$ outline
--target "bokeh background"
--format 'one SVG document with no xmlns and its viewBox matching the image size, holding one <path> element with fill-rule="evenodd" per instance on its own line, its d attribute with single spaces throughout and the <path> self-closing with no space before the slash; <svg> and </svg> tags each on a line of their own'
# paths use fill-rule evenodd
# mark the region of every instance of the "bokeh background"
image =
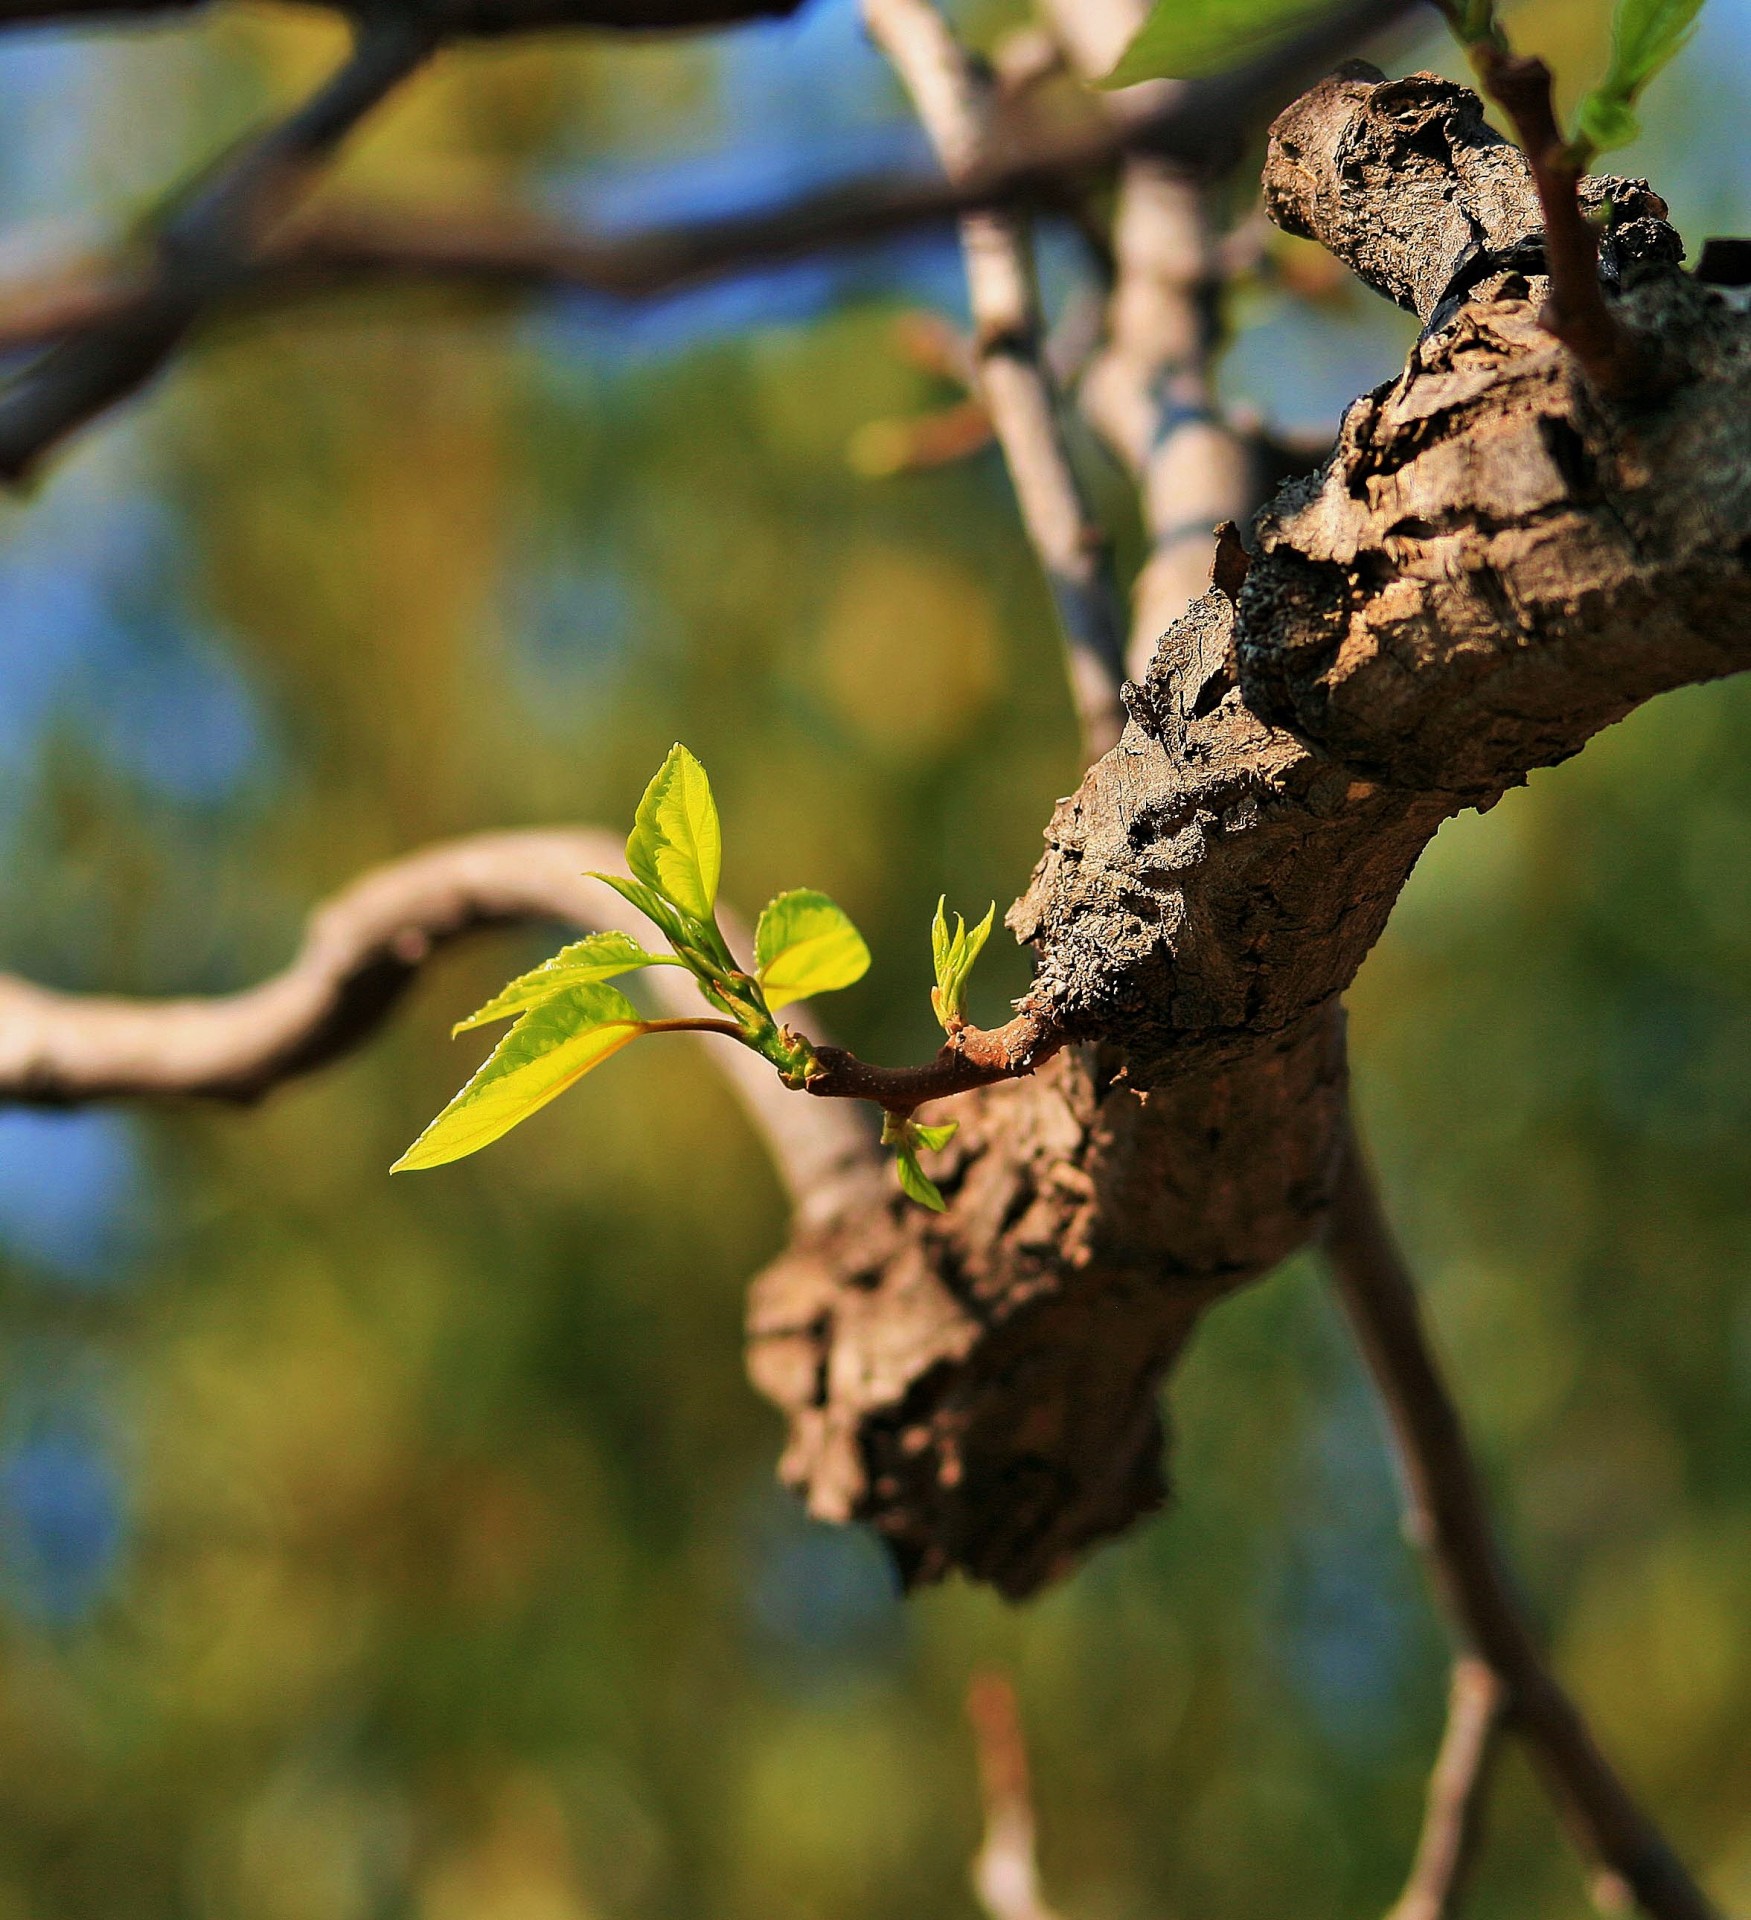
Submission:
<svg viewBox="0 0 1751 1920">
<path fill-rule="evenodd" d="M 777 1185 L 698 1047 L 652 1042 L 476 1161 L 391 1184 L 386 1167 L 473 1064 L 447 1024 L 552 942 L 533 934 L 446 957 L 372 1046 L 254 1110 L 0 1114 L 0 1920 L 899 1920 L 970 1915 L 977 1784 L 960 1700 L 980 1664 L 1014 1673 L 1033 1749 L 1048 1889 L 1069 1920 L 1346 1920 L 1383 1911 L 1407 1860 L 1444 1695 L 1445 1645 L 1399 1527 L 1378 1421 L 1311 1262 L 1222 1306 L 1171 1389 L 1178 1505 L 1026 1609 L 960 1585 L 902 1602 L 869 1538 L 809 1524 L 772 1483 L 780 1427 L 740 1370 L 740 1289 L 784 1233 Z M 0 522 L 0 964 L 63 988 L 202 994 L 248 984 L 285 961 L 308 906 L 370 863 L 460 830 L 567 821 L 620 823 L 672 737 L 707 761 L 726 817 L 728 896 L 827 886 L 868 931 L 877 965 L 831 1012 L 842 1034 L 884 1059 L 927 1048 L 929 909 L 1014 896 L 1076 757 L 1048 609 L 995 455 L 885 480 L 855 470 L 859 429 L 954 399 L 896 346 L 897 315 L 961 310 L 953 241 L 928 235 L 635 309 L 408 294 L 353 299 L 212 332 L 143 402 L 84 436 Z M 1541 1620 L 1604 1739 L 1732 1912 L 1751 1913 L 1751 693 L 1728 683 L 1667 698 L 1433 845 L 1352 999 L 1360 1100 Z M 500 193 L 609 224 L 743 208 L 923 150 L 848 0 L 811 0 L 796 20 L 665 47 L 563 39 L 446 54 L 348 152 L 342 182 L 424 202 Z M 221 142 L 309 83 L 339 47 L 323 16 L 241 5 L 168 29 L 0 38 L 0 269 L 110 239 Z M 1654 174 L 1689 236 L 1751 230 L 1751 4 L 1711 0 L 1698 41 L 1656 91 L 1631 168 Z M 1224 381 L 1273 423 L 1311 431 L 1396 365 L 1405 329 L 1366 293 L 1243 288 Z M 1588 1910 L 1581 1878 L 1524 1764 L 1508 1759 L 1474 1908 L 1481 1920 L 1567 1920 Z M 1518 16 L 1575 92 L 1602 59 L 1606 0 L 1550 0 Z M 1138 535 L 1124 489 L 1090 444 L 1087 469 L 1133 563 Z M 1026 974 L 1003 939 L 973 990 L 990 1016 Z M 1055 303 L 1087 273 L 1072 237 L 1045 237 Z M 960 22 L 986 45 L 1019 16 L 982 0 Z M 1398 64 L 1455 63 L 1439 40 L 1399 47 Z"/>
</svg>

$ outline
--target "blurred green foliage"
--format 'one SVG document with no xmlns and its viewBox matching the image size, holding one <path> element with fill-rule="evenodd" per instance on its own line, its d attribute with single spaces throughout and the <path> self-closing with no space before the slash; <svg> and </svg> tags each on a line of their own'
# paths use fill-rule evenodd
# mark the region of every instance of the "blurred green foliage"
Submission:
<svg viewBox="0 0 1751 1920">
<path fill-rule="evenodd" d="M 975 1664 L 1014 1670 L 1035 1751 L 1047 1886 L 1069 1920 L 1348 1920 L 1384 1910 L 1408 1856 L 1442 1705 L 1445 1647 L 1399 1529 L 1376 1416 L 1310 1263 L 1223 1306 L 1172 1389 L 1178 1507 L 1023 1611 L 959 1586 L 898 1604 L 868 1540 L 806 1524 L 771 1483 L 779 1423 L 741 1377 L 740 1289 L 783 1234 L 778 1188 L 700 1049 L 684 1041 L 616 1062 L 479 1160 L 392 1185 L 385 1169 L 481 1051 L 447 1027 L 557 941 L 537 931 L 444 959 L 376 1044 L 253 1110 L 0 1118 L 0 1920 L 883 1920 L 969 1913 L 976 1782 L 958 1703 Z M 724 896 L 745 905 L 804 880 L 826 886 L 868 934 L 876 964 L 833 1008 L 840 1034 L 878 1059 L 924 1057 L 935 901 L 1013 896 L 1076 758 L 1047 604 L 994 459 L 872 484 L 844 458 L 857 428 L 943 397 L 892 350 L 893 295 L 872 289 L 694 334 L 436 295 L 356 302 L 217 331 L 130 417 L 90 434 L 0 529 L 0 811 L 7 847 L 0 947 L 8 966 L 67 987 L 215 992 L 279 966 L 309 904 L 373 861 L 467 829 L 618 820 L 677 735 L 710 765 L 728 831 Z M 1602 1736 L 1731 1909 L 1751 1896 L 1751 692 L 1732 684 L 1669 698 L 1434 845 L 1353 999 L 1360 1098 L 1531 1591 Z M 742 38 L 726 51 L 540 43 L 447 58 L 361 142 L 347 173 L 387 194 L 558 193 L 581 169 L 708 150 L 745 101 L 766 138 L 798 109 Z M 133 207 L 334 55 L 316 20 L 240 9 L 170 36 L 31 45 L 10 75 L 71 118 L 77 162 L 31 187 L 25 138 L 72 137 L 46 108 L 0 144 L 0 174 L 25 210 Z M 1751 60 L 1743 17 L 1727 6 L 1655 100 L 1648 158 L 1685 218 L 1723 219 L 1744 140 L 1716 110 Z M 1324 412 L 1391 367 L 1397 334 L 1272 299 L 1249 311 L 1236 369 L 1280 363 L 1267 405 Z M 1529 1774 L 1507 1765 L 1475 1909 L 1481 1920 L 1570 1920 L 1587 1910 L 1579 1875 Z M 1602 46 L 1603 8 L 1559 4 L 1515 21 L 1527 45 Z M 997 1017 L 1027 965 L 999 936 L 970 993 L 973 1018 Z M 1134 547 L 1114 477 L 1090 469 Z"/>
</svg>

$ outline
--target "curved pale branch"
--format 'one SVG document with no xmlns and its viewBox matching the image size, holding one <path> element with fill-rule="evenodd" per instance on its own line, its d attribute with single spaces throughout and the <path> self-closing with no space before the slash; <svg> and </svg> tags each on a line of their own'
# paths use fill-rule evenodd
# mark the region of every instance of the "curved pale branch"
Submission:
<svg viewBox="0 0 1751 1920">
<path fill-rule="evenodd" d="M 438 845 L 366 873 L 313 913 L 299 952 L 285 970 L 260 986 L 230 996 L 154 1002 L 60 993 L 0 975 L 0 1099 L 55 1104 L 122 1098 L 205 1097 L 247 1102 L 346 1053 L 374 1033 L 433 953 L 463 936 L 486 929 L 556 921 L 587 930 L 614 928 L 647 938 L 651 930 L 633 908 L 586 870 L 621 867 L 622 842 L 604 831 L 554 830 L 481 835 Z M 873 1163 L 870 1134 L 848 1107 L 801 1099 L 783 1087 L 768 1064 L 738 1045 L 712 1049 L 804 1214 L 842 1201 L 847 1178 L 862 1177 Z M 691 980 L 676 970 L 652 968 L 646 984 L 666 1014 L 685 1018 L 702 1010 Z"/>
</svg>

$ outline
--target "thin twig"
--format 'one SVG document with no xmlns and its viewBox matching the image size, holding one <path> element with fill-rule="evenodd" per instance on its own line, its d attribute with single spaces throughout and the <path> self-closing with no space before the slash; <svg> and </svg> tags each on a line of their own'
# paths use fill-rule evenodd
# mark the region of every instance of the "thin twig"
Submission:
<svg viewBox="0 0 1751 1920">
<path fill-rule="evenodd" d="M 1456 1407 L 1426 1335 L 1413 1283 L 1384 1215 L 1359 1142 L 1349 1136 L 1327 1236 L 1327 1251 L 1341 1298 L 1392 1425 L 1411 1500 L 1410 1522 L 1460 1637 L 1504 1684 L 1508 1721 L 1526 1742 L 1580 1846 L 1615 1876 L 1653 1920 L 1714 1920 L 1714 1911 L 1663 1835 L 1627 1791 L 1544 1660 L 1495 1540 L 1480 1476 Z"/>
<path fill-rule="evenodd" d="M 968 1689 L 966 1711 L 975 1739 L 984 1813 L 984 1837 L 972 1869 L 973 1888 L 990 1920 L 1057 1920 L 1040 1891 L 1028 1755 L 1013 1683 L 1001 1673 L 988 1671 L 975 1676 Z"/>
<path fill-rule="evenodd" d="M 902 1115 L 927 1102 L 1034 1073 L 1065 1045 L 1065 1033 L 1038 1013 L 1025 1010 L 1001 1028 L 989 1030 L 958 1024 L 933 1060 L 918 1066 L 895 1069 L 866 1062 L 836 1046 L 816 1047 L 817 1066 L 804 1083 L 806 1091 L 821 1098 L 861 1100 Z"/>
<path fill-rule="evenodd" d="M 17 375 L 0 395 L 0 478 L 17 480 L 51 447 L 80 425 L 144 384 L 178 348 L 199 314 L 248 276 L 262 238 L 332 155 L 347 133 L 428 57 L 437 41 L 429 25 L 390 15 L 365 26 L 345 63 L 307 101 L 280 123 L 242 143 L 160 217 L 155 238 L 155 270 L 144 291 L 105 320 L 92 320 Z"/>
<path fill-rule="evenodd" d="M 1429 1781 L 1424 1820 L 1414 1862 L 1403 1891 L 1386 1920 L 1452 1920 L 1480 1840 L 1485 1796 L 1501 1718 L 1504 1694 L 1503 1685 L 1485 1661 L 1464 1655 L 1454 1662 L 1444 1736 Z"/>
<path fill-rule="evenodd" d="M 1081 726 L 1085 759 L 1093 759 L 1113 745 L 1122 729 L 1123 625 L 1108 539 L 1092 515 L 1070 461 L 1055 389 L 1042 357 L 1039 302 L 1030 248 L 1014 215 L 979 211 L 962 219 L 961 234 L 973 320 L 979 386 L 1007 463 L 1026 529 L 1051 588 L 1065 642 L 1068 674 Z M 958 43 L 929 0 L 864 0 L 864 20 L 899 72 L 949 179 L 965 181 L 989 160 L 996 96 L 992 82 Z"/>
<path fill-rule="evenodd" d="M 1574 354 L 1595 388 L 1613 396 L 1629 392 L 1645 374 L 1642 355 L 1609 306 L 1597 271 L 1598 235 L 1580 210 L 1578 186 L 1582 171 L 1556 120 L 1549 67 L 1537 57 L 1512 54 L 1486 40 L 1471 48 L 1473 63 L 1485 88 L 1510 117 L 1529 164 L 1543 216 L 1550 292 L 1539 322 Z"/>
</svg>

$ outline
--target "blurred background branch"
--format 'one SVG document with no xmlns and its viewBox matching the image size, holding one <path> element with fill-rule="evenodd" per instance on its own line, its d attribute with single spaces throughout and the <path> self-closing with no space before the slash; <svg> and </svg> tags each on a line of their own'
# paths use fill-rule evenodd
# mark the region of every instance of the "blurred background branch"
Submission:
<svg viewBox="0 0 1751 1920">
<path fill-rule="evenodd" d="M 1108 535 L 1094 520 L 1069 457 L 1057 394 L 1044 361 L 1040 306 L 1029 239 L 1012 217 L 985 211 L 965 217 L 961 232 L 974 334 L 977 385 L 1005 457 L 1024 524 L 1048 581 L 1064 637 L 1067 674 L 1082 733 L 1085 759 L 1092 760 L 1114 745 L 1122 728 L 1123 624 Z M 964 179 L 987 161 L 996 105 L 994 83 L 966 54 L 928 0 L 864 0 L 864 18 L 900 73 L 948 177 Z"/>
<path fill-rule="evenodd" d="M 64 1105 L 96 1100 L 201 1097 L 246 1102 L 332 1061 L 371 1038 L 433 954 L 464 935 L 524 924 L 650 935 L 644 918 L 590 872 L 623 868 L 622 844 L 611 834 L 574 829 L 483 835 L 427 849 L 362 876 L 313 914 L 300 952 L 282 973 L 258 987 L 230 997 L 150 1003 L 61 994 L 0 975 L 0 1099 Z M 871 1130 L 836 1102 L 798 1099 L 757 1056 L 735 1046 L 711 1048 L 712 1056 L 764 1138 L 794 1204 L 804 1217 L 842 1203 L 844 1182 L 873 1163 Z M 644 983 L 665 1016 L 682 1017 L 702 1010 L 690 976 L 655 968 Z M 747 953 L 747 934 L 726 913 L 726 929 Z M 802 1009 L 789 1022 L 820 1037 Z"/>
<path fill-rule="evenodd" d="M 1599 1749 L 1589 1728 L 1548 1667 L 1497 1546 L 1482 1483 L 1455 1403 L 1425 1333 L 1415 1288 L 1386 1220 L 1360 1143 L 1351 1135 L 1325 1242 L 1340 1296 L 1390 1421 L 1411 1501 L 1408 1529 L 1429 1560 L 1439 1590 L 1465 1645 L 1490 1667 L 1503 1689 L 1502 1711 L 1532 1752 L 1583 1851 L 1603 1867 L 1642 1911 L 1658 1920 L 1712 1920 L 1716 1911 Z"/>
<path fill-rule="evenodd" d="M 344 135 L 434 50 L 440 29 L 392 15 L 362 28 L 355 53 L 297 114 L 246 144 L 188 196 L 177 196 L 154 223 L 156 259 L 142 272 L 68 271 L 0 294 L 0 352 L 46 348 L 0 387 L 0 478 L 20 479 L 67 434 L 150 379 L 202 315 L 218 303 L 275 301 L 377 280 L 451 280 L 543 291 L 588 289 L 622 298 L 645 298 L 743 267 L 853 244 L 983 208 L 1059 202 L 1066 186 L 1135 147 L 1194 170 L 1229 162 L 1255 127 L 1343 50 L 1406 13 L 1411 0 L 1350 0 L 1291 41 L 1239 70 L 1157 95 L 1151 110 L 1015 151 L 989 152 L 987 134 L 958 140 L 948 182 L 884 176 L 805 198 L 790 208 L 696 228 L 603 240 L 501 209 L 464 215 L 340 213 L 280 236 L 271 231 Z M 1038 533 L 1064 518 L 1071 504 L 1048 475 L 1043 403 L 1023 404 L 1039 374 L 997 370 L 1018 437 L 1025 423 L 1034 448 L 1021 468 Z M 1099 706 L 1103 616 L 1092 561 L 1065 545 L 1072 512 L 1053 549 L 1089 679 L 1079 698 Z M 937 133 L 971 107 L 970 92 L 953 108 L 938 89 Z"/>
<path fill-rule="evenodd" d="M 990 1669 L 975 1675 L 967 1691 L 966 1714 L 974 1735 L 984 1815 L 984 1836 L 971 1873 L 974 1887 L 989 1920 L 1058 1920 L 1041 1893 L 1036 1855 L 1035 1820 L 1026 1743 L 1013 1682 L 1003 1674 Z"/>
<path fill-rule="evenodd" d="M 1402 1893 L 1386 1920 L 1453 1920 L 1478 1851 L 1503 1702 L 1503 1685 L 1488 1664 L 1472 1656 L 1462 1656 L 1453 1663 L 1445 1730 L 1429 1782 L 1424 1820 L 1413 1865 Z"/>
</svg>

